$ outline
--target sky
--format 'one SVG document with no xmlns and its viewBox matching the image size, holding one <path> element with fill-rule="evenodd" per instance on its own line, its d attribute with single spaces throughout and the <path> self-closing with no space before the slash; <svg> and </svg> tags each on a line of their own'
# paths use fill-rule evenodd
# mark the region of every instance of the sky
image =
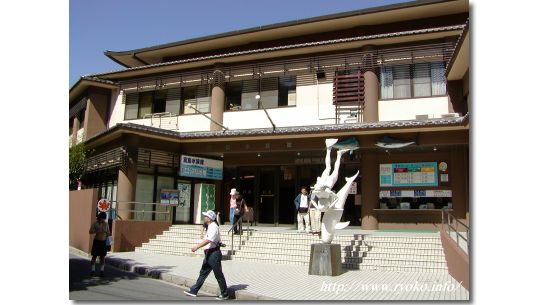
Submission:
<svg viewBox="0 0 538 305">
<path fill-rule="evenodd" d="M 361 1 L 355 0 L 267 0 L 263 1 L 241 0 L 218 1 L 214 0 L 181 1 L 167 0 L 91 0 L 69 0 L 69 87 L 75 84 L 81 76 L 123 69 L 124 67 L 116 63 L 104 55 L 104 51 L 124 51 L 205 36 L 272 24 L 385 5 L 410 1 L 400 0 Z"/>
</svg>

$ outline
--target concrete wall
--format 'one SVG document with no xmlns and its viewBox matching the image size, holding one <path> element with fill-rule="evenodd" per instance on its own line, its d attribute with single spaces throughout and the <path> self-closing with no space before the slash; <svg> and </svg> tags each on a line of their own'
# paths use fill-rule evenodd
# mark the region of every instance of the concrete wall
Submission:
<svg viewBox="0 0 538 305">
<path fill-rule="evenodd" d="M 451 112 L 449 108 L 449 102 L 448 97 L 433 97 L 431 98 L 405 99 L 391 100 L 381 100 L 378 102 L 379 108 L 379 121 L 408 120 L 415 120 L 417 115 L 428 114 L 432 118 L 440 118 L 441 114 L 445 114 Z"/>
<path fill-rule="evenodd" d="M 134 251 L 135 248 L 141 246 L 143 242 L 148 242 L 150 238 L 155 238 L 155 236 L 161 234 L 171 226 L 171 221 L 149 221 L 127 220 L 119 220 L 115 219 L 113 223 L 113 238 L 114 242 L 112 247 L 113 252 L 125 252 Z"/>
<path fill-rule="evenodd" d="M 69 245 L 87 253 L 91 252 L 91 248 L 93 237 L 88 232 L 92 223 L 96 220 L 95 215 L 95 211 L 98 199 L 97 194 L 97 189 L 84 189 L 86 190 L 72 191 L 69 192 Z"/>
<path fill-rule="evenodd" d="M 470 290 L 470 272 L 469 257 L 443 229 L 441 232 L 441 239 L 448 267 L 449 274 L 457 280 L 455 281 L 462 282 L 462 286 L 469 290 Z"/>
</svg>

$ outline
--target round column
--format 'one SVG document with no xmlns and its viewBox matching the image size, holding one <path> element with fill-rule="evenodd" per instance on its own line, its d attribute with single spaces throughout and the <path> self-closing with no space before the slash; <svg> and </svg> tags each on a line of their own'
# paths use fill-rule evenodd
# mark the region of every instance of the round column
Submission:
<svg viewBox="0 0 538 305">
<path fill-rule="evenodd" d="M 361 160 L 361 176 L 363 177 L 361 183 L 362 200 L 361 213 L 362 220 L 361 225 L 362 229 L 369 230 L 378 230 L 378 221 L 377 216 L 374 210 L 378 208 L 379 199 L 378 188 L 378 177 L 379 177 L 377 160 L 374 153 L 363 153 Z"/>
<path fill-rule="evenodd" d="M 217 122 L 221 124 L 223 123 L 223 116 L 225 100 L 225 93 L 224 89 L 225 81 L 224 73 L 220 70 L 216 69 L 213 73 L 213 85 L 211 95 L 211 118 Z M 218 131 L 222 130 L 222 127 L 212 122 L 211 121 L 210 131 Z"/>
<path fill-rule="evenodd" d="M 376 63 L 374 50 L 376 49 L 372 46 L 367 46 L 362 50 L 371 52 L 366 54 L 367 57 L 366 66 L 364 70 L 364 77 L 365 97 L 363 119 L 364 122 L 379 122 L 378 110 L 379 90 L 379 82 L 375 66 Z"/>
</svg>

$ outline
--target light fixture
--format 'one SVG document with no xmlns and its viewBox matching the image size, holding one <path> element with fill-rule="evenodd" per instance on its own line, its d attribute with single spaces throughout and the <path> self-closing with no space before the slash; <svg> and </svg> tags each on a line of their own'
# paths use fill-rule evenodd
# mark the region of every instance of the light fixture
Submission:
<svg viewBox="0 0 538 305">
<path fill-rule="evenodd" d="M 302 154 L 299 152 L 297 152 L 297 156 L 300 156 Z"/>
<path fill-rule="evenodd" d="M 261 97 L 258 93 L 255 97 L 256 100 L 260 100 Z"/>
<path fill-rule="evenodd" d="M 434 145 L 433 151 L 437 151 L 436 145 L 435 147 Z"/>
<path fill-rule="evenodd" d="M 257 157 L 261 157 L 261 154 L 259 153 L 258 152 Z"/>
</svg>

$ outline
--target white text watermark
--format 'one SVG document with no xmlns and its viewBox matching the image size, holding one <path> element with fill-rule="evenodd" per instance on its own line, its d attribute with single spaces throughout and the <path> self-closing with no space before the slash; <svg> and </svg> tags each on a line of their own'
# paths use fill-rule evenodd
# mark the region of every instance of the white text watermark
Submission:
<svg viewBox="0 0 538 305">
<path fill-rule="evenodd" d="M 452 281 L 426 283 L 417 281 L 409 283 L 395 283 L 389 284 L 367 283 L 356 281 L 347 284 L 341 283 L 332 283 L 323 281 L 320 288 L 320 292 L 331 292 L 337 295 L 341 293 L 352 292 L 392 292 L 397 294 L 413 292 L 452 292 L 458 289 L 462 286 L 462 282 L 457 283 Z"/>
</svg>

